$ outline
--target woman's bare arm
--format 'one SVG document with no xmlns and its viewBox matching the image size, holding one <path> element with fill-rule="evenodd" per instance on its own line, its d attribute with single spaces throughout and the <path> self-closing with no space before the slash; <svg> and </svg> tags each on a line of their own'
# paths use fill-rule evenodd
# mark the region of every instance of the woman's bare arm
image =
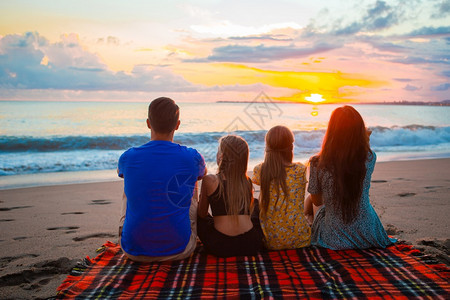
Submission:
<svg viewBox="0 0 450 300">
<path fill-rule="evenodd" d="M 207 175 L 203 177 L 202 182 L 200 193 L 198 208 L 198 215 L 200 218 L 204 218 L 208 215 L 209 203 L 207 196 L 211 194 L 211 186 L 213 185 L 214 181 L 214 175 Z"/>
</svg>

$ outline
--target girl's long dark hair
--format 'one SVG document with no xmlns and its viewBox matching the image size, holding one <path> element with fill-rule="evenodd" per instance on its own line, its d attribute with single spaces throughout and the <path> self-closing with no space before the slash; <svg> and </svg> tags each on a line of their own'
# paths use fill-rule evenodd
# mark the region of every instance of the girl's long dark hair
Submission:
<svg viewBox="0 0 450 300">
<path fill-rule="evenodd" d="M 344 223 L 349 224 L 356 218 L 360 204 L 366 170 L 366 161 L 370 151 L 369 139 L 367 135 L 365 124 L 360 114 L 352 106 L 344 106 L 334 110 L 331 116 L 318 159 L 318 169 L 326 169 L 332 174 L 334 185 L 334 195 L 333 200 L 340 211 Z"/>
</svg>

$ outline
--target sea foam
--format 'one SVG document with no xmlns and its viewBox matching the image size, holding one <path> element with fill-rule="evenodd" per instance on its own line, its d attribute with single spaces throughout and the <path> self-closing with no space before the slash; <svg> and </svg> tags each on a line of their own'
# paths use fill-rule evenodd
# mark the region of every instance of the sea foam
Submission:
<svg viewBox="0 0 450 300">
<path fill-rule="evenodd" d="M 0 175 L 33 174 L 31 173 L 115 169 L 121 153 L 127 149 L 147 143 L 150 139 L 150 135 L 140 135 L 118 136 L 104 135 L 106 136 L 79 136 L 23 137 L 0 136 Z M 437 157 L 450 155 L 450 127 L 425 126 L 415 125 L 384 127 L 380 126 L 372 127 L 371 148 L 378 153 L 413 153 L 426 152 L 428 156 L 435 150 Z M 267 131 L 263 130 L 255 131 L 184 133 L 176 133 L 174 142 L 197 149 L 204 157 L 207 162 L 215 162 L 219 137 L 229 134 L 236 134 L 241 136 L 248 142 L 250 149 L 250 160 L 255 161 L 261 161 L 264 157 L 264 138 Z M 305 159 L 319 151 L 325 133 L 324 129 L 310 131 L 298 130 L 294 131 L 295 139 L 294 155 L 298 159 Z"/>
</svg>

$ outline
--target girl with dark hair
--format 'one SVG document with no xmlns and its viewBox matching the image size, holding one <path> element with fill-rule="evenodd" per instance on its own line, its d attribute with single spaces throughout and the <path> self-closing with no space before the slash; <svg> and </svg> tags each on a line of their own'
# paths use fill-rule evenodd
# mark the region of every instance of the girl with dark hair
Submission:
<svg viewBox="0 0 450 300">
<path fill-rule="evenodd" d="M 304 202 L 306 182 L 306 167 L 299 162 L 293 163 L 293 150 L 294 136 L 291 130 L 284 126 L 275 126 L 268 131 L 265 138 L 266 142 L 265 155 L 264 163 L 255 166 L 252 179 L 253 183 L 261 186 L 260 199 L 260 220 L 264 236 L 265 245 L 269 250 L 290 249 L 303 247 L 310 245 L 310 227 L 304 215 Z"/>
<path fill-rule="evenodd" d="M 376 160 L 376 155 L 370 148 L 369 141 L 370 131 L 366 129 L 364 122 L 360 114 L 352 106 L 344 106 L 334 110 L 331 116 L 321 149 L 318 155 L 310 159 L 310 171 L 308 191 L 311 195 L 305 201 L 305 213 L 309 215 L 315 214 L 312 226 L 311 244 L 336 250 L 345 249 L 380 247 L 385 247 L 396 241 L 390 239 L 386 233 L 374 209 L 370 203 L 369 196 L 370 183 Z"/>
<path fill-rule="evenodd" d="M 198 235 L 204 246 L 206 252 L 221 257 L 225 257 L 245 255 L 256 255 L 262 247 L 262 233 L 257 220 L 253 222 L 251 217 L 254 207 L 253 190 L 252 181 L 246 176 L 249 153 L 248 144 L 243 138 L 235 135 L 229 135 L 219 139 L 219 146 L 217 155 L 218 171 L 216 175 L 211 174 L 203 177 L 198 208 Z M 211 208 L 212 216 L 207 213 L 210 206 Z"/>
</svg>

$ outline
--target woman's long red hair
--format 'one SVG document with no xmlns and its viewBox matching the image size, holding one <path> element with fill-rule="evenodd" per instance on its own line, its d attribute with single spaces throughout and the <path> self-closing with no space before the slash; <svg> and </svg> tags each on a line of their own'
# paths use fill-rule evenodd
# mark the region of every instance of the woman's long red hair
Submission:
<svg viewBox="0 0 450 300">
<path fill-rule="evenodd" d="M 360 200 L 363 188 L 363 183 L 366 173 L 366 161 L 370 151 L 369 139 L 367 135 L 365 124 L 360 114 L 352 106 L 344 106 L 334 110 L 331 116 L 318 159 L 318 169 L 326 169 L 332 174 L 334 185 L 334 195 L 333 200 L 340 211 L 344 223 L 350 223 L 356 218 L 360 204 Z"/>
</svg>

